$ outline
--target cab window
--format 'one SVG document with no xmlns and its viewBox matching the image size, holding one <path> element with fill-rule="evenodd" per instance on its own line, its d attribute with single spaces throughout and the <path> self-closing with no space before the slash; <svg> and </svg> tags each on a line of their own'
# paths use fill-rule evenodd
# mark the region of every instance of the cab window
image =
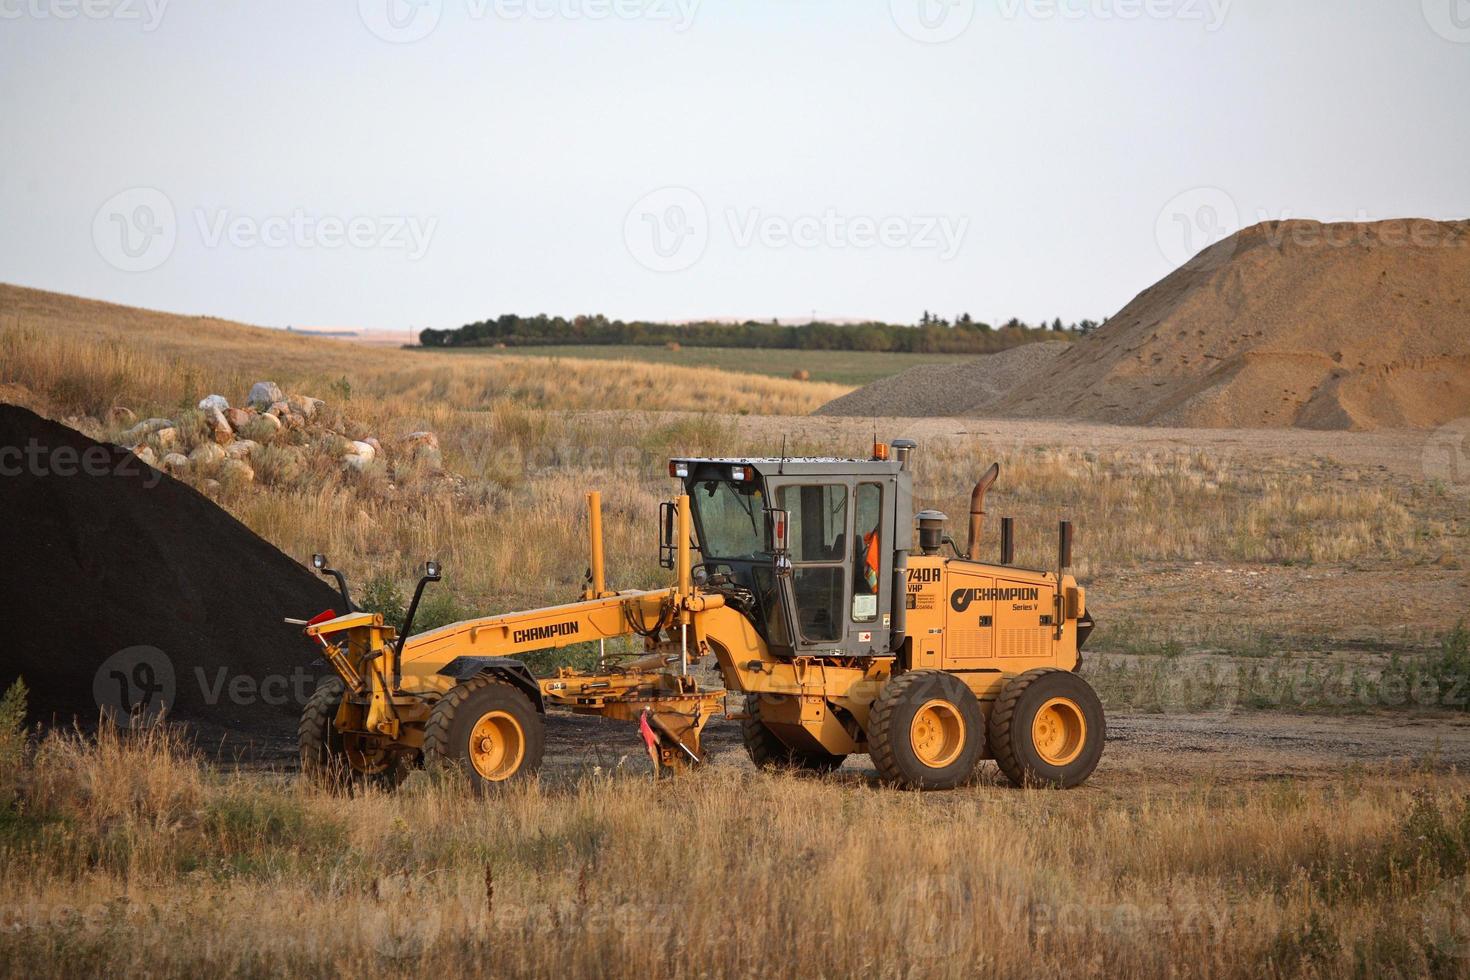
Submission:
<svg viewBox="0 0 1470 980">
<path fill-rule="evenodd" d="M 848 490 L 842 485 L 785 486 L 780 492 L 781 507 L 789 513 L 789 555 L 793 565 L 793 581 L 800 634 L 807 642 L 835 642 L 843 636 L 847 558 L 850 551 L 848 533 Z"/>
<path fill-rule="evenodd" d="M 880 591 L 883 548 L 882 535 L 882 490 L 879 484 L 860 484 L 857 489 L 855 501 L 855 531 L 852 552 L 853 582 L 852 619 L 858 623 L 874 622 L 878 615 L 878 596 Z"/>
</svg>

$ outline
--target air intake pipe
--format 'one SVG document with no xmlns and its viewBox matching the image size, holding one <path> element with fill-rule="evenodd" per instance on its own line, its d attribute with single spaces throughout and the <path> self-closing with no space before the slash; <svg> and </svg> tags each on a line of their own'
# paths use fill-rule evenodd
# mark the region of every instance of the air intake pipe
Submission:
<svg viewBox="0 0 1470 980">
<path fill-rule="evenodd" d="M 970 508 L 969 537 L 966 558 L 973 560 L 978 553 L 983 525 L 985 495 L 998 478 L 1000 470 L 999 463 L 993 463 L 991 467 L 982 475 L 972 491 Z"/>
</svg>

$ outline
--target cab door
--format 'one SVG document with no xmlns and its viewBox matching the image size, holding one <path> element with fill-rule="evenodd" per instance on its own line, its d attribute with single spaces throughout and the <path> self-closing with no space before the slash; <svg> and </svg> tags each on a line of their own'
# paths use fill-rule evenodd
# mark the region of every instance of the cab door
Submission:
<svg viewBox="0 0 1470 980">
<path fill-rule="evenodd" d="M 777 488 L 778 506 L 789 514 L 790 600 L 795 613 L 793 620 L 797 651 L 805 655 L 843 654 L 848 632 L 851 588 L 852 480 L 812 477 Z"/>
</svg>

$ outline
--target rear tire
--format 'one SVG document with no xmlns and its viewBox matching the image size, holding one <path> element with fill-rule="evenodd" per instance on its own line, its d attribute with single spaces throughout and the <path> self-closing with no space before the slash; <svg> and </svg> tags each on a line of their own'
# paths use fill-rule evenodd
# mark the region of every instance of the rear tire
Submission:
<svg viewBox="0 0 1470 980">
<path fill-rule="evenodd" d="M 1003 774 L 1016 786 L 1072 789 L 1086 781 L 1095 769 L 1101 757 L 1106 737 L 1105 716 L 1099 699 L 1088 683 L 1075 673 L 1057 668 L 1040 668 L 1017 676 L 1006 685 L 992 710 L 989 727 L 990 747 Z"/>
<path fill-rule="evenodd" d="M 747 753 L 757 768 L 774 770 L 791 769 L 820 773 L 830 773 L 840 768 L 847 756 L 818 751 L 798 749 L 788 746 L 761 720 L 759 702 L 761 695 L 750 694 L 746 698 L 746 718 L 741 722 L 742 737 Z"/>
<path fill-rule="evenodd" d="M 440 760 L 462 768 L 475 791 L 484 793 L 505 782 L 532 774 L 539 768 L 544 754 L 544 720 L 521 689 L 488 675 L 479 675 L 458 684 L 434 705 L 425 732 L 424 754 L 426 760 Z"/>
<path fill-rule="evenodd" d="M 957 676 L 940 670 L 916 670 L 891 678 L 883 687 L 871 709 L 869 732 L 870 754 L 880 775 L 886 781 L 910 789 L 951 789 L 971 777 L 984 746 L 984 718 L 977 698 Z"/>
</svg>

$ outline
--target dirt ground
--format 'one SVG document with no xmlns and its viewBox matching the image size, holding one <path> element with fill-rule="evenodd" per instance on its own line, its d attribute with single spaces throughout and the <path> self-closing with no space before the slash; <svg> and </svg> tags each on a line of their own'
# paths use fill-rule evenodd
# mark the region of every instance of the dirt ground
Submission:
<svg viewBox="0 0 1470 980">
<path fill-rule="evenodd" d="M 1470 771 L 1470 719 L 1448 715 L 1309 715 L 1245 711 L 1203 715 L 1111 714 L 1108 719 L 1108 741 L 1101 765 L 1088 785 L 1105 789 L 1143 780 L 1156 785 L 1205 780 L 1223 782 L 1326 776 L 1358 768 L 1374 769 L 1427 768 L 1437 771 Z M 549 717 L 544 777 L 563 778 L 596 767 L 648 774 L 649 766 L 633 726 L 599 719 L 555 714 Z M 742 746 L 739 723 L 716 718 L 706 730 L 705 742 L 713 766 L 747 769 L 752 767 Z M 865 755 L 850 758 L 834 779 L 876 780 L 877 773 Z M 981 762 L 976 780 L 982 785 L 1001 782 L 993 763 Z"/>
</svg>

